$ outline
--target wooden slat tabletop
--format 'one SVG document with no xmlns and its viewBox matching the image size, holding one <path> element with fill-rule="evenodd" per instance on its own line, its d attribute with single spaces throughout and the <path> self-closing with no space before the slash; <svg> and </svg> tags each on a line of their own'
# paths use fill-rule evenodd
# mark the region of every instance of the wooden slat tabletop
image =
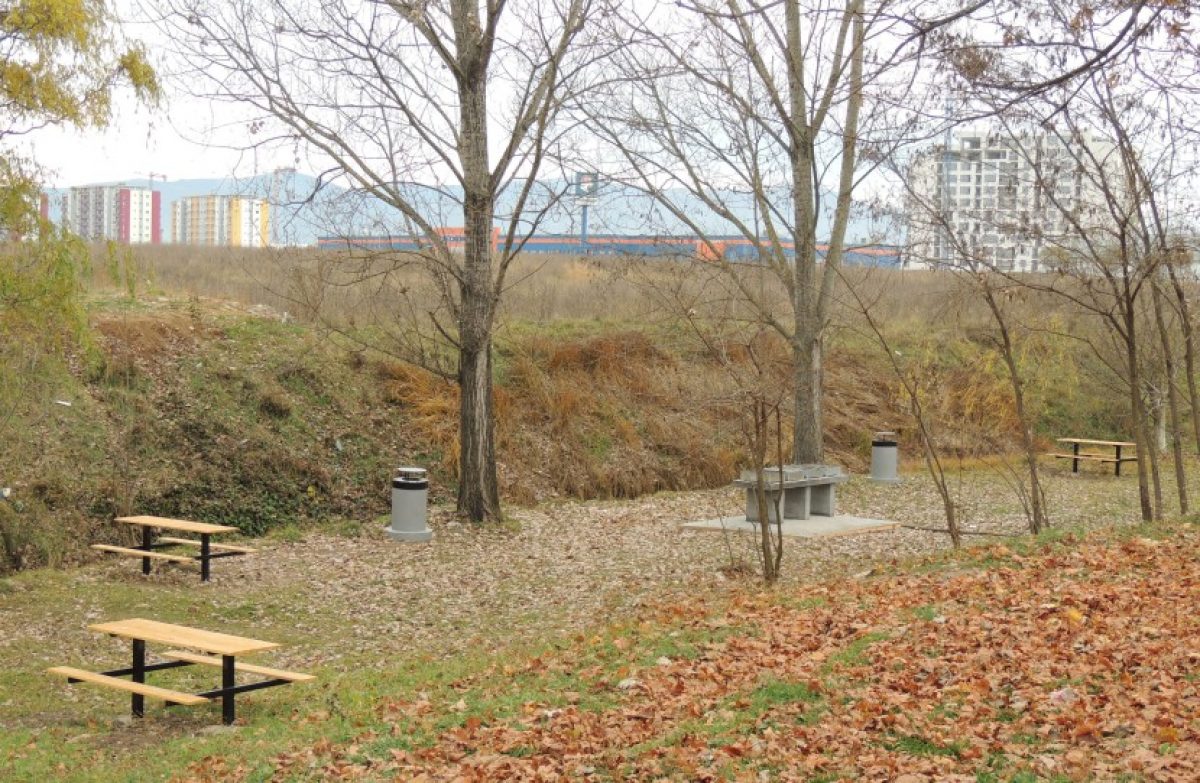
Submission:
<svg viewBox="0 0 1200 783">
<path fill-rule="evenodd" d="M 136 639 L 195 649 L 222 655 L 239 655 L 277 648 L 279 644 L 138 618 L 89 625 L 89 630 L 129 639 Z"/>
<path fill-rule="evenodd" d="M 1136 447 L 1136 442 L 1124 442 L 1100 440 L 1073 438 L 1058 438 L 1057 441 L 1064 443 L 1074 443 L 1092 445 L 1123 446 L 1121 447 Z"/>
<path fill-rule="evenodd" d="M 127 517 L 118 517 L 115 521 L 120 523 L 153 527 L 202 534 L 212 534 L 228 532 L 237 532 L 238 528 L 231 526 L 213 524 L 151 516 L 129 516 Z"/>
</svg>

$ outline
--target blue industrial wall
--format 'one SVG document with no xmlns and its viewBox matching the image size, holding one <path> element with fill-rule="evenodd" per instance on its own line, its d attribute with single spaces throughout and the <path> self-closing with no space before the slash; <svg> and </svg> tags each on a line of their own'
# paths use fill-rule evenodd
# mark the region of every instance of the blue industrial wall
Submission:
<svg viewBox="0 0 1200 783">
<path fill-rule="evenodd" d="M 727 260 L 751 260 L 757 255 L 753 243 L 740 236 L 713 237 L 707 243 L 691 237 L 591 235 L 585 245 L 578 235 L 537 235 L 527 239 L 523 252 L 572 255 L 622 255 L 714 257 L 713 247 Z M 404 236 L 388 237 L 366 236 L 362 237 L 320 237 L 318 247 L 325 249 L 396 250 L 416 250 L 428 245 L 427 240 Z M 880 246 L 852 247 L 845 253 L 845 263 L 853 265 L 899 266 L 900 252 L 895 246 Z M 462 238 L 449 229 L 442 229 L 443 235 L 452 248 L 461 248 Z M 784 251 L 788 256 L 793 253 L 792 246 L 786 244 Z M 827 246 L 818 245 L 818 253 L 823 256 Z M 496 232 L 496 245 L 504 240 Z"/>
</svg>

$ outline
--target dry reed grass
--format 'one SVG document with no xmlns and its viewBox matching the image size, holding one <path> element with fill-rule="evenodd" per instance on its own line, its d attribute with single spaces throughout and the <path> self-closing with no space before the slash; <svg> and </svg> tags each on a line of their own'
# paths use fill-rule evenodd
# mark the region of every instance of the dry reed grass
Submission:
<svg viewBox="0 0 1200 783">
<path fill-rule="evenodd" d="M 656 489 L 710 486 L 728 479 L 742 450 L 735 390 L 679 317 L 690 309 L 695 323 L 731 323 L 750 329 L 758 319 L 739 302 L 727 278 L 702 265 L 677 260 L 537 255 L 516 259 L 500 315 L 496 430 L 502 450 L 532 448 L 554 494 L 628 496 Z M 849 285 L 912 356 L 905 364 L 921 376 L 926 403 L 946 448 L 962 456 L 1007 449 L 1018 431 L 1003 375 L 979 344 L 990 330 L 990 315 L 961 276 L 946 272 L 853 267 L 843 270 L 831 323 L 833 349 L 827 353 L 825 418 L 830 457 L 861 466 L 874 429 L 912 430 L 897 381 L 865 331 L 856 298 L 846 295 Z M 415 268 L 382 257 L 359 258 L 311 249 L 234 250 L 163 246 L 132 249 L 139 278 L 170 295 L 233 299 L 245 305 L 263 304 L 303 319 L 315 317 L 357 328 L 390 320 L 392 334 L 407 333 L 395 325 L 400 301 L 436 300 L 436 293 Z M 443 470 L 452 475 L 457 460 L 457 392 L 452 383 L 404 363 L 386 363 L 391 398 L 404 403 L 421 437 L 438 446 Z M 1052 311 L 1059 314 L 1058 328 L 1078 329 L 1080 320 L 1049 294 L 1021 290 L 1008 303 L 1017 322 L 1032 322 Z M 747 265 L 742 283 L 767 295 L 780 317 L 788 311 L 782 290 L 771 296 L 771 278 L 760 268 Z M 633 452 L 648 448 L 675 457 L 674 477 L 640 463 Z M 692 426 L 700 406 L 718 412 L 728 431 Z M 723 346 L 735 363 L 743 361 L 736 336 Z M 524 431 L 532 429 L 553 443 L 532 444 Z M 98 262 L 97 285 L 111 287 L 121 282 L 107 279 Z M 1077 361 L 1060 353 L 1059 363 Z"/>
</svg>

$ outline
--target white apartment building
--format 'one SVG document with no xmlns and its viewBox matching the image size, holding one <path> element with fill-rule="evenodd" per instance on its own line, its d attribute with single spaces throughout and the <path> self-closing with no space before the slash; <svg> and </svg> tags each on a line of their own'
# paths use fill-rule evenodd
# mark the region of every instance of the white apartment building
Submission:
<svg viewBox="0 0 1200 783">
<path fill-rule="evenodd" d="M 161 240 L 161 192 L 145 188 L 134 188 L 119 185 L 71 187 L 62 198 L 63 225 L 86 241 L 115 241 L 124 244 L 158 244 Z"/>
<path fill-rule="evenodd" d="M 270 241 L 269 206 L 266 200 L 232 196 L 209 195 L 183 198 L 173 202 L 171 209 L 172 216 L 171 239 L 172 243 L 207 246 L 252 247 L 266 247 Z"/>
<path fill-rule="evenodd" d="M 1105 213 L 1100 189 L 1095 182 L 1096 166 L 1114 165 L 1113 145 L 1090 134 L 1066 140 L 1044 133 L 1012 136 L 977 130 L 955 131 L 948 146 L 943 142 L 915 159 L 909 170 L 911 193 L 907 207 L 908 237 L 904 267 L 915 268 L 961 264 L 964 252 L 1002 271 L 1035 272 L 1045 268 L 1045 252 L 1068 243 L 1078 232 L 1071 219 L 1085 225 L 1102 223 Z"/>
</svg>

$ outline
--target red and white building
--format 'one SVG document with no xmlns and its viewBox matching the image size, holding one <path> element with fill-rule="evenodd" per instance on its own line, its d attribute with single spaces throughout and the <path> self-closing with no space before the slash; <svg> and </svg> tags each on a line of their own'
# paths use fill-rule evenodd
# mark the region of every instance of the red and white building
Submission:
<svg viewBox="0 0 1200 783">
<path fill-rule="evenodd" d="M 123 244 L 161 244 L 161 193 L 155 190 L 122 186 L 87 186 L 71 188 L 63 198 L 63 225 L 86 241 L 113 241 Z"/>
</svg>

